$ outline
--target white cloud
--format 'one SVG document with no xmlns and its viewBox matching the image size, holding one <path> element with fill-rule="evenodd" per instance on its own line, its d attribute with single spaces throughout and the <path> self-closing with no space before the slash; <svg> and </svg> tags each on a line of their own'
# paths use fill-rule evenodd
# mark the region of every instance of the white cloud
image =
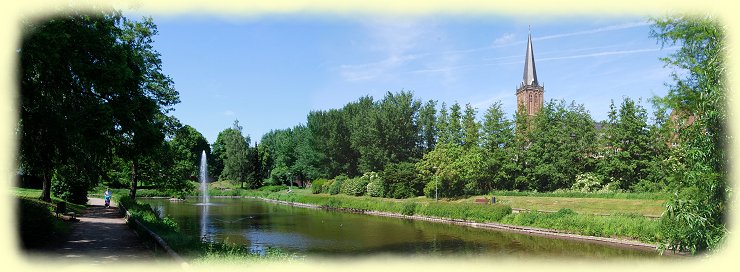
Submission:
<svg viewBox="0 0 740 272">
<path fill-rule="evenodd" d="M 350 81 L 370 80 L 379 77 L 390 70 L 416 58 L 414 55 L 392 55 L 384 59 L 376 62 L 360 64 L 346 65 L 340 65 L 339 68 L 340 73 L 345 80 Z"/>
<path fill-rule="evenodd" d="M 235 112 L 230 110 L 226 110 L 228 111 L 224 111 L 223 114 L 225 116 L 235 116 Z"/>
<path fill-rule="evenodd" d="M 650 23 L 646 21 L 640 22 L 634 22 L 608 26 L 589 30 L 581 31 L 566 33 L 557 34 L 532 38 L 536 41 L 543 40 L 554 39 L 573 36 L 585 35 L 598 33 L 610 31 L 626 29 L 650 25 Z"/>
<path fill-rule="evenodd" d="M 347 81 L 353 81 L 370 80 L 390 75 L 397 69 L 420 57 L 417 53 L 419 47 L 426 44 L 427 39 L 434 27 L 428 23 L 424 23 L 417 19 L 411 18 L 387 17 L 373 18 L 364 22 L 364 26 L 370 41 L 366 46 L 365 50 L 377 52 L 384 57 L 380 60 L 368 63 L 350 64 L 343 64 L 338 67 L 340 75 Z"/>
<path fill-rule="evenodd" d="M 494 40 L 493 45 L 498 46 L 506 45 L 510 43 L 515 40 L 515 35 L 511 33 L 505 33 L 504 35 Z"/>
<path fill-rule="evenodd" d="M 536 59 L 537 62 L 553 60 L 571 59 L 580 58 L 595 57 L 615 55 L 620 55 L 640 53 L 649 52 L 660 51 L 663 49 L 657 48 L 649 48 L 645 49 L 624 50 L 614 51 L 608 51 L 592 53 L 588 54 L 573 55 L 567 56 L 555 57 Z M 674 49 L 672 48 L 664 48 L 667 49 Z"/>
</svg>

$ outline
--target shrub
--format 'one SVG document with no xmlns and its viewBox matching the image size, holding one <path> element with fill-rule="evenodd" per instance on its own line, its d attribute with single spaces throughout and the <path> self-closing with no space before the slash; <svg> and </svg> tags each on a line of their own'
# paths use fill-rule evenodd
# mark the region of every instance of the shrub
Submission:
<svg viewBox="0 0 740 272">
<path fill-rule="evenodd" d="M 573 184 L 570 189 L 573 191 L 588 192 L 593 192 L 598 190 L 602 187 L 601 184 L 601 177 L 593 173 L 583 173 L 585 174 L 580 174 L 576 176 L 576 180 Z"/>
<path fill-rule="evenodd" d="M 346 179 L 342 179 L 336 178 L 329 188 L 329 194 L 334 195 L 340 193 L 341 188 Z"/>
<path fill-rule="evenodd" d="M 327 180 L 321 187 L 321 192 L 324 193 L 329 193 L 331 185 L 335 182 L 334 181 L 333 179 L 331 180 Z"/>
<path fill-rule="evenodd" d="M 410 216 L 414 214 L 416 209 L 416 203 L 414 202 L 404 202 L 402 208 L 401 213 L 404 215 Z"/>
<path fill-rule="evenodd" d="M 327 179 L 322 178 L 320 179 L 314 180 L 311 184 L 311 190 L 313 194 L 318 194 L 322 192 L 322 187 L 327 181 Z"/>
<path fill-rule="evenodd" d="M 368 179 L 360 177 L 360 178 L 349 179 L 343 182 L 340 191 L 341 193 L 353 196 L 359 196 L 364 195 L 367 189 Z"/>
<path fill-rule="evenodd" d="M 379 179 L 377 179 L 373 181 L 368 183 L 366 187 L 367 193 L 368 196 L 375 197 L 382 197 L 384 192 L 384 185 L 383 180 Z"/>
<path fill-rule="evenodd" d="M 87 194 L 92 188 L 94 188 L 99 178 L 84 169 L 79 169 L 71 165 L 69 166 L 64 166 L 53 171 L 52 178 L 52 186 L 51 191 L 56 195 L 68 202 L 85 205 L 88 201 Z"/>
<path fill-rule="evenodd" d="M 334 180 L 343 182 L 347 180 L 348 179 L 350 179 L 345 175 L 338 175 L 340 176 L 336 176 L 334 179 Z"/>
<path fill-rule="evenodd" d="M 436 184 L 438 179 L 434 179 L 432 180 L 426 184 L 423 190 L 424 191 L 424 195 L 428 197 L 433 198 L 435 197 L 435 182 Z M 439 188 L 437 188 L 438 192 L 441 188 L 442 182 L 439 182 Z M 439 196 L 442 196 L 441 192 L 439 192 Z"/>
<path fill-rule="evenodd" d="M 385 166 L 385 170 L 380 175 L 386 185 L 384 195 L 385 197 L 400 198 L 406 198 L 423 194 L 424 182 L 419 179 L 418 171 L 414 164 L 409 162 L 401 162 L 399 163 L 390 163 Z"/>
</svg>

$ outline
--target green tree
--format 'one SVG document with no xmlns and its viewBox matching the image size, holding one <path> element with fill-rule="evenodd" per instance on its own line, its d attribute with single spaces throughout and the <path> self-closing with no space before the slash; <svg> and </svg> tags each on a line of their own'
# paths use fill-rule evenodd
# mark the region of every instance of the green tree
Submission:
<svg viewBox="0 0 740 272">
<path fill-rule="evenodd" d="M 726 130 L 727 116 L 727 89 L 725 69 L 725 59 L 726 49 L 724 28 L 718 23 L 716 18 L 708 17 L 675 16 L 655 19 L 650 34 L 662 44 L 672 46 L 677 44 L 681 47 L 668 57 L 662 59 L 667 65 L 675 69 L 673 75 L 674 83 L 664 101 L 673 111 L 674 127 L 677 131 L 675 141 L 678 145 L 674 154 L 674 197 L 667 203 L 662 228 L 668 249 L 698 252 L 717 249 L 726 234 L 726 222 L 727 200 L 731 190 L 727 183 L 727 162 L 728 156 L 726 148 L 731 139 Z"/>
<path fill-rule="evenodd" d="M 464 135 L 462 123 L 462 116 L 461 107 L 456 101 L 450 108 L 450 113 L 448 121 L 448 132 L 447 132 L 450 137 L 450 142 L 457 145 L 462 145 L 464 141 Z"/>
<path fill-rule="evenodd" d="M 480 124 L 475 120 L 476 110 L 470 104 L 466 104 L 464 114 L 462 118 L 463 136 L 463 145 L 468 148 L 478 147 L 479 143 L 480 133 Z"/>
<path fill-rule="evenodd" d="M 117 12 L 102 12 L 91 15 L 75 13 L 40 21 L 25 21 L 23 40 L 19 51 L 21 102 L 19 126 L 20 146 L 19 160 L 22 169 L 30 174 L 42 176 L 44 181 L 42 200 L 50 201 L 52 173 L 56 173 L 57 181 L 67 183 L 71 201 L 84 202 L 88 188 L 96 185 L 105 174 L 114 152 L 132 165 L 132 197 L 136 190 L 136 160 L 150 155 L 151 147 L 161 146 L 167 123 L 173 119 L 164 115 L 179 99 L 170 79 L 162 73 L 159 55 L 152 47 L 152 38 L 157 34 L 156 27 L 150 18 L 139 22 L 127 20 Z"/>
<path fill-rule="evenodd" d="M 454 137 L 450 134 L 449 125 L 450 127 L 449 121 L 450 117 L 445 103 L 442 101 L 441 107 L 439 113 L 437 117 L 437 123 L 436 123 L 438 138 L 438 144 L 444 143 L 448 144 L 452 143 L 452 138 Z"/>
<path fill-rule="evenodd" d="M 516 170 L 515 157 L 514 134 L 513 121 L 507 120 L 501 107 L 501 102 L 498 101 L 490 105 L 484 116 L 481 131 L 481 141 L 486 160 L 486 170 L 489 176 L 490 182 L 489 187 L 484 188 L 484 191 L 489 191 L 493 189 L 513 189 L 513 179 Z"/>
<path fill-rule="evenodd" d="M 604 129 L 604 144 L 602 148 L 603 158 L 599 163 L 598 169 L 604 177 L 608 177 L 608 182 L 615 182 L 621 189 L 631 190 L 635 184 L 644 184 L 648 174 L 648 168 L 653 157 L 651 147 L 653 143 L 647 121 L 647 111 L 633 100 L 627 97 L 622 102 L 618 110 L 612 101 L 608 115 L 609 119 Z"/>
<path fill-rule="evenodd" d="M 296 179 L 303 181 L 313 180 L 323 176 L 323 174 L 320 167 L 324 161 L 322 154 L 318 152 L 313 148 L 312 143 L 314 144 L 312 132 L 305 126 L 299 125 L 293 128 L 292 141 L 296 143 L 294 151 L 296 157 L 294 164 L 290 166 L 290 171 Z"/>
<path fill-rule="evenodd" d="M 381 145 L 383 139 L 379 130 L 380 126 L 380 122 L 373 98 L 369 96 L 365 96 L 356 101 L 345 106 L 344 110 L 347 115 L 350 131 L 351 148 L 357 151 L 358 155 L 358 172 L 378 171 L 382 168 L 386 161 L 387 157 Z"/>
<path fill-rule="evenodd" d="M 389 163 L 380 175 L 385 184 L 385 188 L 384 197 L 401 198 L 408 198 L 423 194 L 424 182 L 419 179 L 417 170 L 413 162 L 400 162 L 398 163 Z"/>
<path fill-rule="evenodd" d="M 185 125 L 175 131 L 173 139 L 168 142 L 172 151 L 178 154 L 177 158 L 184 160 L 182 163 L 186 168 L 188 176 L 199 177 L 200 168 L 200 162 L 203 150 L 205 151 L 207 158 L 211 158 L 210 145 L 204 136 L 194 128 L 188 125 Z"/>
<path fill-rule="evenodd" d="M 421 101 L 414 100 L 412 92 L 403 91 L 398 93 L 387 92 L 383 100 L 380 102 L 376 111 L 379 119 L 379 129 L 381 140 L 381 147 L 386 159 L 383 164 L 383 169 L 388 162 L 396 163 L 420 158 L 421 152 L 418 148 L 419 137 L 418 118 L 419 110 L 421 106 Z"/>
<path fill-rule="evenodd" d="M 590 116 L 583 106 L 572 103 L 568 106 L 562 100 L 557 103 L 553 101 L 546 103 L 541 112 L 536 115 L 532 121 L 533 128 L 526 135 L 528 143 L 524 150 L 524 159 L 526 164 L 522 171 L 530 190 L 545 191 L 550 191 L 563 188 L 570 188 L 577 175 L 582 173 L 591 171 L 593 167 L 593 159 L 590 155 L 595 151 L 594 139 L 596 138 L 594 123 Z"/>
<path fill-rule="evenodd" d="M 219 135 L 220 137 L 223 132 L 223 147 L 222 151 L 219 143 L 219 152 L 224 166 L 219 178 L 222 180 L 231 180 L 239 182 L 241 187 L 245 187 L 244 184 L 249 181 L 253 181 L 252 175 L 254 175 L 253 169 L 249 159 L 249 136 L 242 136 L 242 128 L 239 124 L 238 120 L 235 120 L 232 128 L 222 131 Z M 255 187 L 254 184 L 249 183 L 247 187 Z"/>
<path fill-rule="evenodd" d="M 432 100 L 428 100 L 422 107 L 419 112 L 419 136 L 421 139 L 419 143 L 421 148 L 423 148 L 424 154 L 434 149 L 437 142 L 437 137 L 438 135 L 436 123 L 436 101 Z"/>
</svg>

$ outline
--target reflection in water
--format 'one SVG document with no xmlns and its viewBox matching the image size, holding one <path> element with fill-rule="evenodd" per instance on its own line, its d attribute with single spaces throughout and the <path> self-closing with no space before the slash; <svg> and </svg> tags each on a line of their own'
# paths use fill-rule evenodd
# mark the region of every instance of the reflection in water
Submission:
<svg viewBox="0 0 740 272">
<path fill-rule="evenodd" d="M 576 258 L 611 258 L 616 257 L 641 258 L 658 256 L 656 252 L 635 250 L 578 241 L 555 239 L 447 224 L 311 209 L 274 204 L 252 199 L 211 199 L 209 205 L 195 205 L 185 202 L 173 202 L 150 199 L 145 201 L 177 222 L 183 232 L 198 235 L 205 241 L 225 242 L 243 245 L 255 251 L 262 252 L 273 246 L 288 252 L 310 255 L 337 256 L 365 256 L 375 254 L 387 254 L 448 256 L 452 255 L 529 257 L 538 256 Z"/>
</svg>

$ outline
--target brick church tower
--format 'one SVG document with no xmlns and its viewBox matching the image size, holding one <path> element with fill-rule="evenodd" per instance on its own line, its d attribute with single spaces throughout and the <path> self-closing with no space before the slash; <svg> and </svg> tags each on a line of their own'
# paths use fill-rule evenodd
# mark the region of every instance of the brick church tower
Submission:
<svg viewBox="0 0 740 272">
<path fill-rule="evenodd" d="M 517 102 L 517 109 L 521 111 L 522 109 L 530 118 L 540 112 L 543 106 L 544 96 L 544 86 L 540 85 L 537 79 L 532 43 L 531 33 L 529 33 L 525 58 L 523 80 L 521 84 L 516 90 Z"/>
</svg>

